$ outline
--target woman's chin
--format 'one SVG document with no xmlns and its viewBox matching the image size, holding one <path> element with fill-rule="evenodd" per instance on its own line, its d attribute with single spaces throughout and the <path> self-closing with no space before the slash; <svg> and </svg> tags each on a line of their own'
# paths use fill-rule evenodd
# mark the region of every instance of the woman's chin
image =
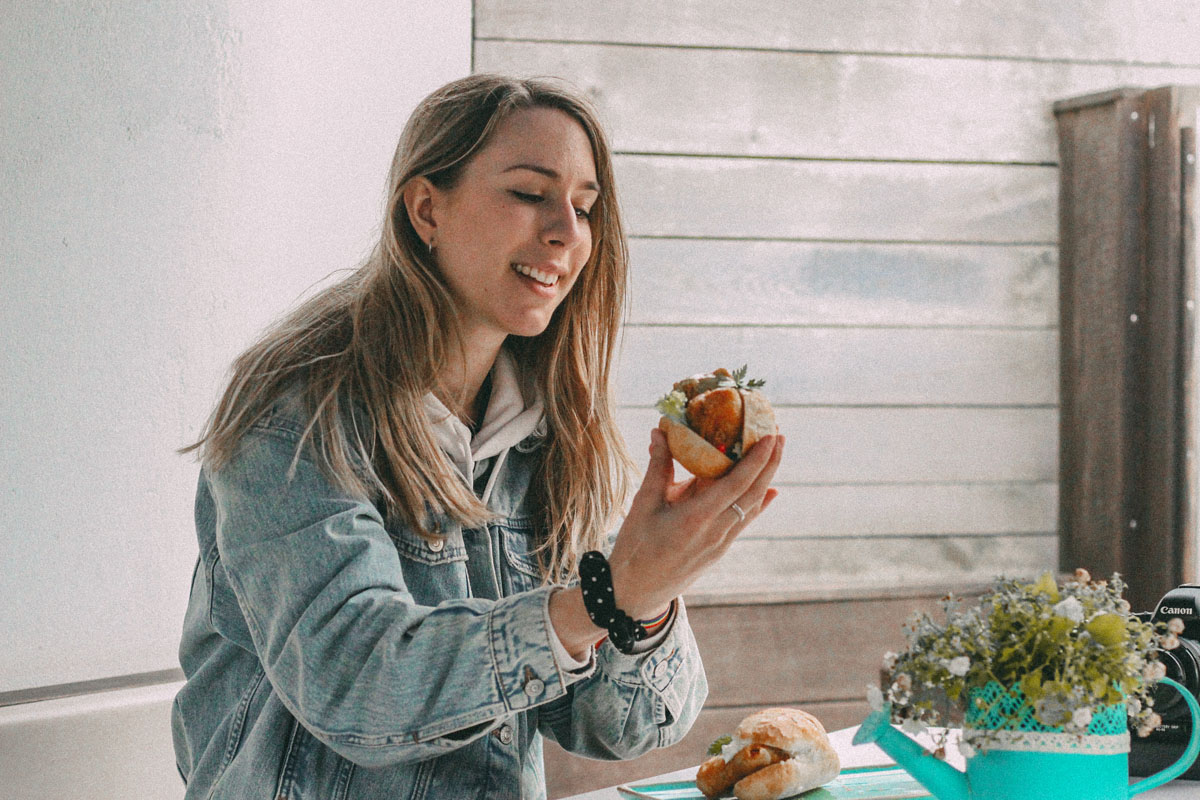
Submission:
<svg viewBox="0 0 1200 800">
<path fill-rule="evenodd" d="M 524 337 L 537 337 L 547 329 L 553 314 L 536 313 L 523 316 L 517 319 L 510 320 L 506 327 L 509 335 Z"/>
</svg>

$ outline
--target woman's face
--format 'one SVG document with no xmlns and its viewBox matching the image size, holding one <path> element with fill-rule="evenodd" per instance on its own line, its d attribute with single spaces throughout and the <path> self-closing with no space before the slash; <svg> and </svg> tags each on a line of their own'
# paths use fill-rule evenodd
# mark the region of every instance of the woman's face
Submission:
<svg viewBox="0 0 1200 800">
<path fill-rule="evenodd" d="M 464 334 L 473 345 L 498 346 L 507 335 L 534 336 L 545 330 L 553 313 L 575 282 L 591 251 L 592 237 L 588 216 L 600 193 L 588 134 L 574 118 L 558 109 L 534 108 L 514 113 L 497 127 L 489 143 L 467 163 L 456 185 L 446 192 L 432 188 L 432 209 L 437 262 L 457 300 Z"/>
</svg>

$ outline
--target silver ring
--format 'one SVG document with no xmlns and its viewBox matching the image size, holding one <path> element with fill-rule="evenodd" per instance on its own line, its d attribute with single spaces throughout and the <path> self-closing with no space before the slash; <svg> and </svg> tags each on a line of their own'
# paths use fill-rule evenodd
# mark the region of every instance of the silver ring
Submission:
<svg viewBox="0 0 1200 800">
<path fill-rule="evenodd" d="M 729 508 L 739 515 L 739 523 L 744 522 L 746 518 L 746 514 L 740 506 L 735 502 L 730 505 Z"/>
</svg>

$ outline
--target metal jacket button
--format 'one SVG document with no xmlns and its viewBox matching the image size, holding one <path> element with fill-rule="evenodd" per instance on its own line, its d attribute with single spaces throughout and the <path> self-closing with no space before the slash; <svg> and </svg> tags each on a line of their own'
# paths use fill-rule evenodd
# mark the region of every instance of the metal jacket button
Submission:
<svg viewBox="0 0 1200 800">
<path fill-rule="evenodd" d="M 505 724 L 496 731 L 496 736 L 502 744 L 507 745 L 511 743 L 513 738 L 513 732 L 511 726 L 507 724 Z"/>
<path fill-rule="evenodd" d="M 531 698 L 536 697 L 544 692 L 545 685 L 543 681 L 537 678 L 530 679 L 532 680 L 527 681 L 524 687 L 524 692 Z"/>
<path fill-rule="evenodd" d="M 444 547 L 444 540 L 440 539 L 435 539 L 430 541 L 428 545 L 430 550 L 436 553 L 442 551 Z"/>
<path fill-rule="evenodd" d="M 653 679 L 661 679 L 666 673 L 668 666 L 667 661 L 664 660 L 658 663 L 653 670 Z"/>
</svg>

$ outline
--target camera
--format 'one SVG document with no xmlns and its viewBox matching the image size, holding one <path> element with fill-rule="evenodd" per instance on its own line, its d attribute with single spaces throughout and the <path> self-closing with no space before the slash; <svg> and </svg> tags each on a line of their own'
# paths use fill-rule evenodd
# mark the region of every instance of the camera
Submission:
<svg viewBox="0 0 1200 800">
<path fill-rule="evenodd" d="M 1179 646 L 1172 650 L 1159 650 L 1158 658 L 1166 666 L 1166 676 L 1177 682 L 1200 699 L 1200 584 L 1184 584 L 1164 595 L 1155 610 L 1136 614 L 1143 621 L 1165 623 L 1173 618 L 1181 619 L 1185 630 L 1178 636 Z M 1160 686 L 1153 691 L 1154 710 L 1162 717 L 1162 725 L 1146 737 L 1140 737 L 1132 729 L 1129 762 L 1130 774 L 1140 777 L 1150 775 L 1172 764 L 1182 755 L 1192 731 L 1192 721 L 1185 701 L 1172 687 Z M 1200 781 L 1200 758 L 1180 777 Z"/>
</svg>

